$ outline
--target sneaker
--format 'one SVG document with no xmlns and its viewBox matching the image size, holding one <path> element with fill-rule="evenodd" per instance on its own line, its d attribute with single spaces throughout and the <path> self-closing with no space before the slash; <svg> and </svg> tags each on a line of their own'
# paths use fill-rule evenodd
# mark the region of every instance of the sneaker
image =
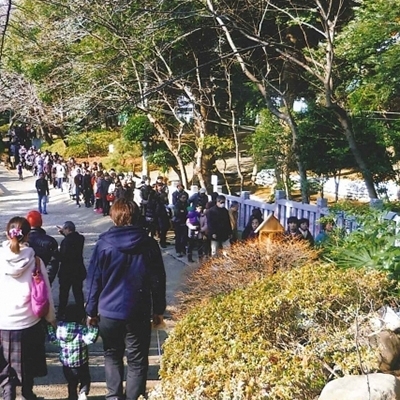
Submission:
<svg viewBox="0 0 400 400">
<path fill-rule="evenodd" d="M 43 214 L 48 214 L 47 211 L 44 211 Z"/>
<path fill-rule="evenodd" d="M 161 246 L 159 247 L 163 248 L 167 248 L 167 245 L 164 243 L 163 243 L 159 245 Z"/>
<path fill-rule="evenodd" d="M 81 392 L 78 397 L 78 400 L 87 400 L 87 396 L 85 392 Z"/>
<path fill-rule="evenodd" d="M 180 258 L 184 256 L 180 253 L 177 253 L 177 257 Z"/>
</svg>

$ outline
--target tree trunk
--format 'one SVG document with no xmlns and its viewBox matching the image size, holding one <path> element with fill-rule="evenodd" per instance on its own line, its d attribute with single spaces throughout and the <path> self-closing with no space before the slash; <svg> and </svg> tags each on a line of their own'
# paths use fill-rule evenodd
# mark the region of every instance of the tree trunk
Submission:
<svg viewBox="0 0 400 400">
<path fill-rule="evenodd" d="M 356 143 L 352 129 L 350 126 L 349 119 L 346 111 L 337 105 L 336 104 L 333 108 L 337 116 L 342 127 L 350 149 L 353 155 L 361 173 L 363 177 L 370 199 L 374 199 L 378 198 L 373 180 L 372 175 L 370 171 L 359 150 L 357 143 Z"/>
<path fill-rule="evenodd" d="M 178 175 L 182 184 L 185 188 L 187 188 L 188 182 L 186 169 L 184 164 L 181 158 L 178 154 L 178 152 L 175 152 L 173 153 L 176 159 L 178 166 L 179 167 L 175 169 L 175 171 Z"/>
</svg>

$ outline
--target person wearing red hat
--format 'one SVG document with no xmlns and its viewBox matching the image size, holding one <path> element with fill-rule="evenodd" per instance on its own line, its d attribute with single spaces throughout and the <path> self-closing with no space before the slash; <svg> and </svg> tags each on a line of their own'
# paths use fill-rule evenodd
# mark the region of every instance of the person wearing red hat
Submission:
<svg viewBox="0 0 400 400">
<path fill-rule="evenodd" d="M 50 283 L 53 282 L 57 274 L 59 267 L 59 260 L 58 243 L 55 238 L 46 234 L 46 231 L 42 227 L 42 216 L 38 211 L 32 210 L 27 214 L 26 218 L 31 226 L 31 230 L 28 239 L 29 246 L 35 251 L 35 255 L 42 259 L 47 269 Z"/>
</svg>

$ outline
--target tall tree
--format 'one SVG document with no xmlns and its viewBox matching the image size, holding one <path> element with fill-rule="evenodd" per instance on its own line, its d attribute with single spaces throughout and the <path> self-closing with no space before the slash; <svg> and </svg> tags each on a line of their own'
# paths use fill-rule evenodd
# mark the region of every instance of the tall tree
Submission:
<svg viewBox="0 0 400 400">
<path fill-rule="evenodd" d="M 305 180 L 305 169 L 299 156 L 299 141 L 297 129 L 292 113 L 293 97 L 304 94 L 302 83 L 306 82 L 308 87 L 320 100 L 325 106 L 333 110 L 341 124 L 341 128 L 364 179 L 370 198 L 377 197 L 371 172 L 361 153 L 357 144 L 346 107 L 346 99 L 337 96 L 336 90 L 341 66 L 335 63 L 335 44 L 336 36 L 353 16 L 354 1 L 330 0 L 323 2 L 318 0 L 300 1 L 273 0 L 266 2 L 257 2 L 251 5 L 245 1 L 238 1 L 233 4 L 221 1 L 206 0 L 207 7 L 221 30 L 221 34 L 228 43 L 243 71 L 250 80 L 255 83 L 265 98 L 268 108 L 278 117 L 285 121 L 292 131 L 294 153 L 296 154 L 300 177 Z M 277 98 L 283 99 L 286 108 L 284 113 L 275 108 L 273 100 Z M 272 73 L 277 65 L 281 65 L 278 76 Z M 303 191 L 303 202 L 306 195 Z"/>
</svg>

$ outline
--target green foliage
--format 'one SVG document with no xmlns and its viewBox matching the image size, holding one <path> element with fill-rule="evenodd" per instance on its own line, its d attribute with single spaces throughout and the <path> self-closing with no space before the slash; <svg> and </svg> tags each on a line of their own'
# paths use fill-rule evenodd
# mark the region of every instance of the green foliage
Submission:
<svg viewBox="0 0 400 400">
<path fill-rule="evenodd" d="M 283 271 L 259 281 L 250 286 L 201 304 L 179 321 L 164 345 L 163 361 L 161 371 L 162 387 L 150 396 L 151 400 L 166 399 L 192 400 L 197 399 L 237 399 L 308 400 L 315 397 L 327 382 L 329 374 L 326 365 L 340 374 L 356 374 L 377 369 L 377 359 L 368 342 L 368 335 L 361 329 L 371 310 L 379 308 L 393 285 L 384 272 L 351 269 L 341 270 L 329 265 L 311 264 L 288 271 Z M 359 334 L 355 340 L 355 329 Z"/>
<path fill-rule="evenodd" d="M 348 144 L 343 134 L 336 117 L 333 111 L 317 104 L 307 104 L 307 110 L 296 114 L 296 119 L 298 126 L 300 141 L 301 158 L 307 170 L 313 172 L 318 176 L 334 176 L 341 170 L 345 168 L 355 168 L 355 163 L 350 151 Z"/>
<path fill-rule="evenodd" d="M 342 90 L 348 97 L 350 107 L 358 113 L 368 110 L 393 110 L 399 99 L 400 73 L 398 37 L 398 23 L 400 16 L 398 0 L 367 0 L 362 2 L 362 6 L 357 9 L 356 17 L 348 25 L 338 37 L 337 48 L 337 55 L 341 62 L 346 60 L 346 68 L 342 68 L 342 78 L 346 77 Z"/>
<path fill-rule="evenodd" d="M 0 137 L 3 137 L 8 133 L 9 129 L 9 124 L 5 124 L 0 126 Z"/>
<path fill-rule="evenodd" d="M 129 118 L 127 124 L 123 128 L 123 134 L 124 138 L 135 143 L 140 143 L 143 141 L 150 141 L 152 137 L 153 137 L 155 133 L 155 129 L 146 116 L 142 114 L 135 114 Z"/>
<path fill-rule="evenodd" d="M 290 137 L 285 132 L 277 117 L 273 116 L 268 110 L 265 109 L 260 112 L 260 123 L 256 128 L 254 132 L 245 139 L 246 143 L 250 146 L 250 150 L 255 162 L 259 164 L 260 168 L 268 167 L 268 168 L 280 165 L 290 159 Z M 289 168 L 293 166 L 292 164 Z"/>
<path fill-rule="evenodd" d="M 220 137 L 216 135 L 208 135 L 203 138 L 197 140 L 197 145 L 204 150 L 211 154 L 216 158 L 220 158 L 224 157 L 228 153 L 234 151 L 234 143 L 232 138 L 228 137 Z"/>
<path fill-rule="evenodd" d="M 176 158 L 169 150 L 166 145 L 162 142 L 158 142 L 151 145 L 151 148 L 149 152 L 148 161 L 152 164 L 160 169 L 165 174 L 170 168 L 174 168 L 178 166 Z M 182 159 L 183 163 L 186 164 L 192 161 L 194 154 L 194 150 L 190 146 L 186 145 L 182 145 L 180 149 L 178 154 Z"/>
<path fill-rule="evenodd" d="M 106 168 L 113 168 L 117 171 L 125 171 L 129 170 L 134 171 L 135 163 L 135 159 L 138 159 L 142 154 L 141 145 L 130 142 L 123 138 L 119 138 L 113 142 L 114 151 L 102 160 L 103 164 Z"/>
<path fill-rule="evenodd" d="M 68 146 L 61 140 L 56 140 L 52 146 L 45 144 L 42 147 L 43 151 L 47 149 L 52 152 L 57 152 L 65 158 L 74 157 L 81 158 L 97 156 L 107 156 L 109 149 L 109 145 L 121 135 L 117 132 L 113 131 L 93 131 L 76 134 L 70 134 L 66 140 L 68 144 Z"/>
<path fill-rule="evenodd" d="M 334 240 L 329 240 L 326 244 L 324 250 L 324 257 L 333 261 L 339 266 L 345 268 L 367 268 L 386 271 L 390 273 L 393 278 L 400 279 L 400 247 L 395 246 L 396 240 L 400 240 L 400 236 L 396 231 L 396 226 L 394 221 L 385 220 L 383 216 L 387 213 L 372 210 L 371 211 L 356 215 L 356 220 L 360 228 L 347 235 L 334 235 Z"/>
</svg>

